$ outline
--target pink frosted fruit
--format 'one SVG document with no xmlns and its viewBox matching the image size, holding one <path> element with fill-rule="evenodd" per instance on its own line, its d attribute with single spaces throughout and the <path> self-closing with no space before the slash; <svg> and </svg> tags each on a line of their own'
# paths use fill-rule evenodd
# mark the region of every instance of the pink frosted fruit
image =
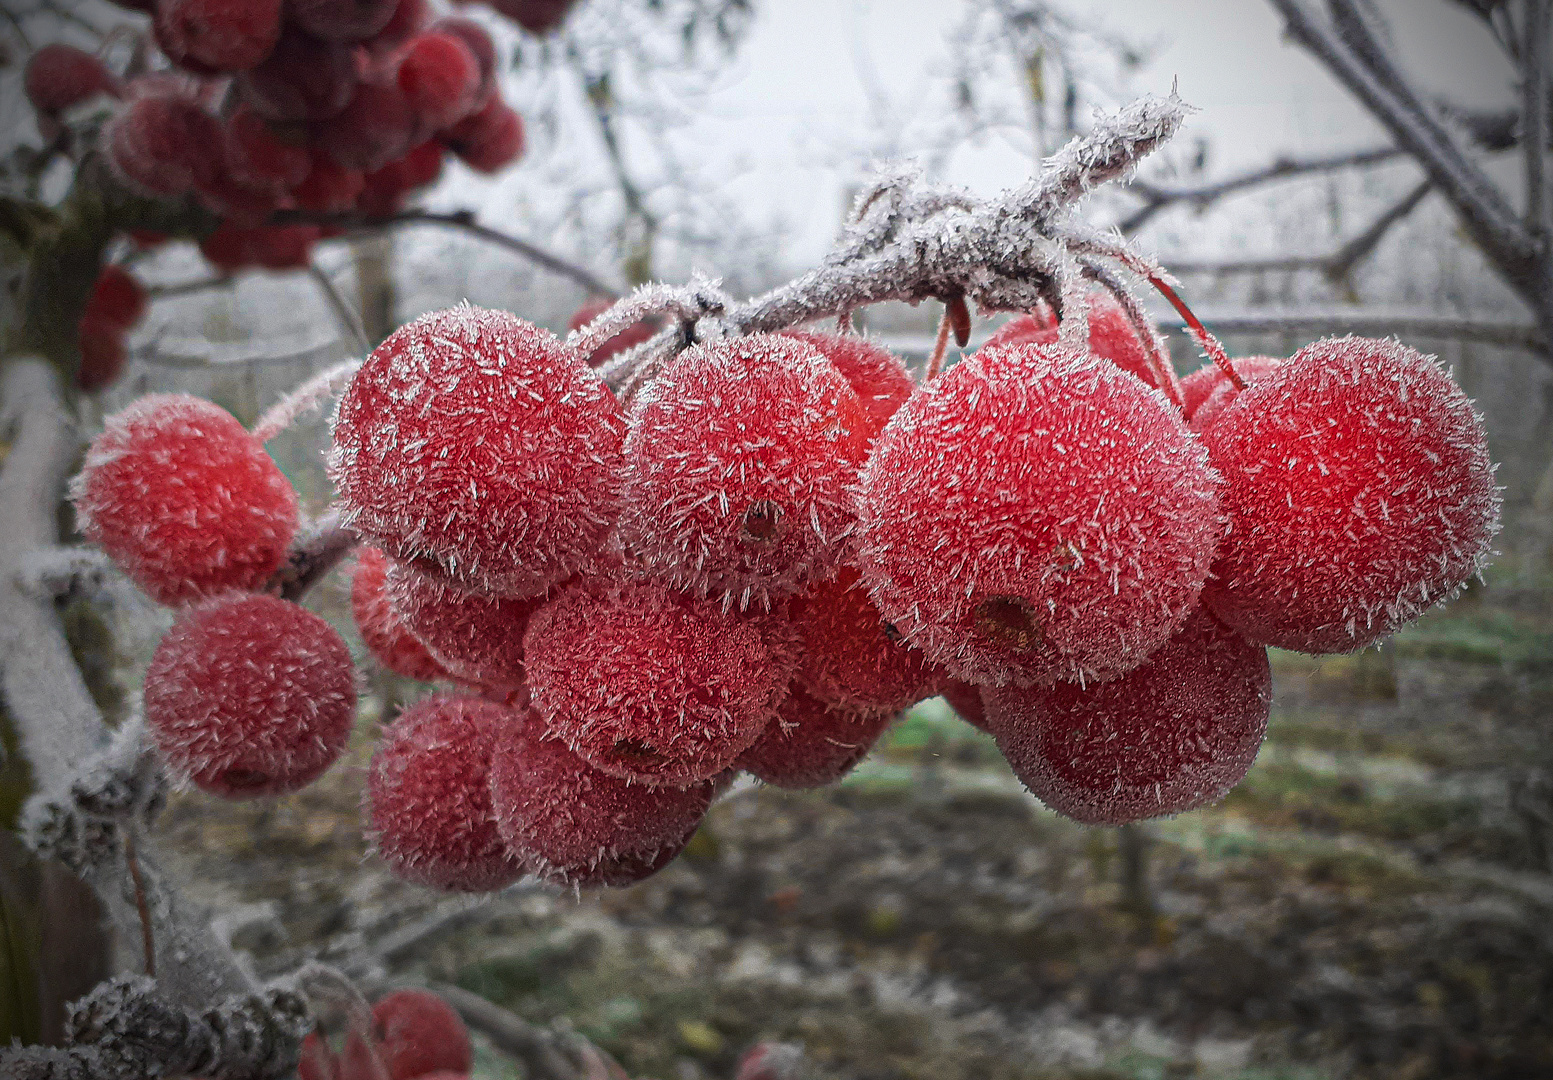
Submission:
<svg viewBox="0 0 1553 1080">
<path fill-rule="evenodd" d="M 446 671 L 465 682 L 506 690 L 516 689 L 524 684 L 523 663 L 524 631 L 533 612 L 543 601 L 542 597 L 519 599 L 492 597 L 459 589 L 404 565 L 394 564 L 387 570 L 386 591 L 391 607 Z"/>
<path fill-rule="evenodd" d="M 302 183 L 310 173 L 312 166 L 311 156 L 305 142 L 283 138 L 247 104 L 239 104 L 228 117 L 225 125 L 224 154 L 227 170 L 236 181 L 250 188 L 281 193 Z"/>
<path fill-rule="evenodd" d="M 616 399 L 579 356 L 547 332 L 511 314 L 464 305 L 425 316 L 399 329 L 372 353 L 342 397 L 335 418 L 330 468 L 347 524 L 394 557 L 495 595 L 535 596 L 593 562 L 616 513 L 624 424 Z"/>
<path fill-rule="evenodd" d="M 282 122 L 319 121 L 335 116 L 346 107 L 357 87 L 357 68 L 351 49 L 340 44 L 322 41 L 293 28 L 285 30 L 267 57 L 260 64 L 238 76 L 235 83 L 243 100 L 264 118 Z"/>
<path fill-rule="evenodd" d="M 457 1012 L 435 993 L 415 989 L 401 989 L 389 993 L 378 999 L 372 1007 L 378 1055 L 388 1070 L 390 1080 L 420 1080 L 441 1071 L 459 1074 L 468 1073 L 472 1067 L 473 1051 L 467 1028 Z"/>
<path fill-rule="evenodd" d="M 1209 363 L 1182 381 L 1183 409 L 1193 431 L 1200 433 L 1213 423 L 1228 404 L 1235 400 L 1240 392 L 1217 365 Z M 1249 385 L 1271 373 L 1281 363 L 1281 359 L 1262 356 L 1233 358 L 1231 363 L 1240 379 Z M 1192 384 L 1188 393 L 1188 382 Z M 1203 372 L 1209 373 L 1205 378 Z"/>
<path fill-rule="evenodd" d="M 399 0 L 288 0 L 287 11 L 289 20 L 302 30 L 322 40 L 346 43 L 361 41 L 369 38 L 383 30 L 394 16 Z"/>
<path fill-rule="evenodd" d="M 1271 675 L 1265 652 L 1199 610 L 1141 666 L 1117 680 L 1087 687 L 1065 682 L 1050 686 L 985 689 L 988 726 L 1016 774 L 1034 795 L 1061 814 L 1088 824 L 1117 824 L 1186 811 L 1216 802 L 1245 775 L 1255 758 L 1265 732 L 1271 700 Z"/>
<path fill-rule="evenodd" d="M 118 81 L 96 56 L 74 47 L 61 44 L 50 44 L 40 47 L 28 60 L 24 76 L 24 89 L 29 102 L 40 115 L 49 116 L 56 115 L 99 94 L 119 96 Z"/>
<path fill-rule="evenodd" d="M 844 565 L 834 579 L 814 584 L 789 604 L 789 619 L 802 638 L 802 650 L 795 679 L 824 703 L 856 709 L 898 711 L 934 694 L 940 675 L 919 651 L 906 646 L 885 621 L 861 584 L 858 570 Z"/>
<path fill-rule="evenodd" d="M 411 705 L 385 732 L 370 762 L 366 791 L 368 826 L 375 835 L 378 854 L 395 873 L 410 881 L 450 891 L 481 892 L 497 890 L 522 876 L 526 869 L 508 850 L 497 831 L 489 794 L 488 775 L 492 750 L 503 729 L 519 720 L 507 706 L 475 698 L 435 696 Z"/>
<path fill-rule="evenodd" d="M 588 356 L 589 366 L 598 367 L 615 355 L 650 339 L 660 329 L 651 322 L 644 320 L 633 324 L 614 336 L 608 339 Z M 572 315 L 568 325 L 570 330 L 577 331 L 591 322 L 614 304 L 614 300 L 607 297 L 596 297 L 587 301 Z"/>
<path fill-rule="evenodd" d="M 722 598 L 742 609 L 794 593 L 811 580 L 830 575 L 844 554 L 856 520 L 851 491 L 867 453 L 870 419 L 856 394 L 820 351 L 788 336 L 763 334 L 695 346 L 671 360 L 633 401 L 626 444 L 625 501 L 618 528 L 622 543 L 668 582 L 697 595 Z"/>
<path fill-rule="evenodd" d="M 766 783 L 785 788 L 814 788 L 837 782 L 864 758 L 899 710 L 863 709 L 829 705 L 794 683 L 775 715 L 755 742 L 741 754 L 734 764 Z"/>
<path fill-rule="evenodd" d="M 986 715 L 986 708 L 981 687 L 952 678 L 939 686 L 941 696 L 948 702 L 960 719 L 983 731 L 989 731 Z"/>
<path fill-rule="evenodd" d="M 481 81 L 479 61 L 461 37 L 452 33 L 428 32 L 416 36 L 410 41 L 400 62 L 396 78 L 400 88 L 425 130 L 434 131 L 451 125 L 473 110 Z"/>
<path fill-rule="evenodd" d="M 420 126 L 416 111 L 396 82 L 364 82 L 358 85 L 348 104 L 338 114 L 316 124 L 313 141 L 338 163 L 348 168 L 371 172 L 404 155 L 416 142 Z"/>
<path fill-rule="evenodd" d="M 120 566 L 136 584 L 161 604 L 179 604 L 227 590 L 257 588 L 280 567 L 297 523 L 297 499 L 291 485 L 260 444 L 235 418 L 215 404 L 186 395 L 149 395 L 108 419 L 104 431 L 94 440 L 70 489 L 82 532 Z"/>
<path fill-rule="evenodd" d="M 146 672 L 144 687 L 145 721 L 169 766 L 207 792 L 232 799 L 277 795 L 302 788 L 322 774 L 342 753 L 351 730 L 356 706 L 355 672 L 347 646 L 325 620 L 298 605 L 266 595 L 230 595 L 190 608 L 161 641 Z"/>
<path fill-rule="evenodd" d="M 270 53 L 280 36 L 282 0 L 157 0 L 156 19 L 158 44 L 171 61 L 190 66 L 203 74 L 210 71 L 235 72 L 254 67 Z"/>
<path fill-rule="evenodd" d="M 688 785 L 715 777 L 758 737 L 775 710 L 791 676 L 791 667 L 775 659 L 758 623 L 727 614 L 716 604 L 696 600 L 655 584 L 611 584 L 599 582 L 570 588 L 533 614 L 523 644 L 532 699 L 549 732 L 604 773 L 650 784 Z"/>
<path fill-rule="evenodd" d="M 887 621 L 951 676 L 982 685 L 1112 678 L 1133 668 L 1169 637 L 1196 605 L 1222 528 L 1215 475 L 1205 453 L 1164 398 L 1106 361 L 1053 346 L 986 347 L 927 386 L 899 411 L 879 438 L 862 478 L 858 563 L 872 598 Z"/>
<path fill-rule="evenodd" d="M 490 782 L 498 829 L 505 842 L 542 876 L 554 882 L 568 884 L 595 883 L 602 865 L 605 878 L 624 864 L 651 865 L 666 847 L 678 852 L 686 836 L 696 828 L 710 803 L 714 785 L 709 782 L 686 787 L 650 787 L 602 773 L 555 738 L 547 738 L 539 717 L 531 713 L 527 721 L 506 727 L 492 754 Z"/>
<path fill-rule="evenodd" d="M 379 663 L 389 670 L 408 678 L 430 682 L 446 678 L 448 674 L 393 609 L 386 595 L 385 588 L 388 559 L 378 548 L 365 547 L 360 550 L 357 565 L 352 576 L 351 606 L 355 622 L 365 644 Z"/>
<path fill-rule="evenodd" d="M 1160 387 L 1160 379 L 1155 373 L 1150 351 L 1124 310 L 1108 290 L 1097 288 L 1089 290 L 1090 352 L 1106 359 L 1143 381 L 1148 386 Z M 987 339 L 982 348 L 1019 344 L 1050 345 L 1058 340 L 1058 324 L 1049 308 L 1043 306 L 1039 310 L 1012 319 Z"/>
<path fill-rule="evenodd" d="M 221 130 L 217 121 L 190 98 L 176 93 L 149 94 L 134 99 L 103 126 L 102 139 L 110 164 L 122 179 L 144 194 L 154 196 L 178 196 L 214 179 L 219 162 L 210 149 L 221 144 Z"/>
<path fill-rule="evenodd" d="M 449 150 L 475 171 L 488 174 L 497 172 L 521 156 L 525 143 L 524 131 L 520 116 L 493 91 L 483 106 L 442 133 L 441 138 Z"/>
<path fill-rule="evenodd" d="M 872 439 L 914 391 L 917 385 L 901 359 L 880 345 L 860 335 L 829 333 L 814 331 L 788 331 L 785 335 L 813 346 L 828 358 L 854 390 L 873 422 Z"/>
<path fill-rule="evenodd" d="M 1455 382 L 1428 358 L 1397 342 L 1348 337 L 1315 342 L 1240 393 L 1201 436 L 1213 463 L 1224 475 L 1223 504 L 1231 524 L 1203 600 L 1218 618 L 1257 643 L 1313 653 L 1354 651 L 1379 640 L 1453 593 L 1486 565 L 1498 524 L 1500 502 L 1481 419 Z"/>
</svg>

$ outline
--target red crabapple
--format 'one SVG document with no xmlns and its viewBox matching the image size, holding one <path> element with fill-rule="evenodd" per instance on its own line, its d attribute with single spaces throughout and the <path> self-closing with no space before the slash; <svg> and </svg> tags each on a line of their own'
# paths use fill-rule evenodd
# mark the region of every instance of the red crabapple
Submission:
<svg viewBox="0 0 1553 1080">
<path fill-rule="evenodd" d="M 1255 642 L 1312 653 L 1352 651 L 1377 641 L 1452 594 L 1485 565 L 1498 524 L 1499 500 L 1481 419 L 1455 382 L 1428 358 L 1397 342 L 1348 337 L 1315 342 L 1237 395 L 1201 437 L 1224 480 L 1223 505 L 1231 523 L 1203 599 L 1217 617 Z"/>
<path fill-rule="evenodd" d="M 297 523 L 297 499 L 291 485 L 260 444 L 233 416 L 213 403 L 186 395 L 149 395 L 108 419 L 104 431 L 94 440 L 70 489 L 83 533 L 160 604 L 180 604 L 226 590 L 257 588 L 280 567 Z"/>
<path fill-rule="evenodd" d="M 365 188 L 365 175 L 359 170 L 349 169 L 335 162 L 315 146 L 310 153 L 311 167 L 305 179 L 290 190 L 291 198 L 299 208 L 316 213 L 341 213 L 353 209 L 360 194 Z"/>
<path fill-rule="evenodd" d="M 356 200 L 356 208 L 364 215 L 385 217 L 399 211 L 410 192 L 435 182 L 441 172 L 443 149 L 436 141 L 427 141 L 412 149 L 403 157 L 365 176 L 361 190 Z"/>
<path fill-rule="evenodd" d="M 826 356 L 849 383 L 873 421 L 873 438 L 916 388 L 915 381 L 901 359 L 878 344 L 860 335 L 828 333 L 813 331 L 788 331 L 783 334 L 813 346 Z"/>
<path fill-rule="evenodd" d="M 385 26 L 362 44 L 373 56 L 384 56 L 395 51 L 425 26 L 429 13 L 428 0 L 397 0 L 392 16 Z"/>
<path fill-rule="evenodd" d="M 411 705 L 385 732 L 372 757 L 367 779 L 367 815 L 380 857 L 402 878 L 445 890 L 477 892 L 497 890 L 521 877 L 527 869 L 511 855 L 497 831 L 490 800 L 488 778 L 492 750 L 503 729 L 519 721 L 517 714 L 503 705 L 468 697 L 434 696 Z"/>
<path fill-rule="evenodd" d="M 524 147 L 524 132 L 520 116 L 502 101 L 498 93 L 492 93 L 482 108 L 452 126 L 440 136 L 449 149 L 475 171 L 490 174 L 498 171 L 522 155 Z"/>
<path fill-rule="evenodd" d="M 393 18 L 399 0 L 288 0 L 288 17 L 297 27 L 319 39 L 334 42 L 356 42 L 369 38 L 383 30 Z"/>
<path fill-rule="evenodd" d="M 448 673 L 467 682 L 509 691 L 523 686 L 523 637 L 529 619 L 544 598 L 513 599 L 492 597 L 459 589 L 401 564 L 389 564 L 385 587 L 389 603 L 411 632 Z"/>
<path fill-rule="evenodd" d="M 148 303 L 148 293 L 135 276 L 119 264 L 109 263 L 102 266 L 83 312 L 84 317 L 99 319 L 108 325 L 124 330 L 130 329 L 144 316 Z"/>
<path fill-rule="evenodd" d="M 282 0 L 157 0 L 156 14 L 157 42 L 166 56 L 175 63 L 188 66 L 201 73 L 241 71 L 256 66 L 272 51 L 281 33 Z"/>
<path fill-rule="evenodd" d="M 1265 650 L 1225 627 L 1199 608 L 1173 637 L 1130 673 L 1116 680 L 1086 687 L 1066 682 L 1048 686 L 990 688 L 984 691 L 988 726 L 1014 770 L 1030 791 L 1058 813 L 1088 824 L 1117 824 L 1186 811 L 1216 802 L 1245 775 L 1255 758 L 1266 728 L 1271 698 L 1271 676 Z"/>
<path fill-rule="evenodd" d="M 803 643 L 795 679 L 823 703 L 850 708 L 897 712 L 933 694 L 940 677 L 920 652 L 906 646 L 884 620 L 862 585 L 858 570 L 843 565 L 836 578 L 814 584 L 790 603 L 789 616 Z"/>
<path fill-rule="evenodd" d="M 614 355 L 649 340 L 659 329 L 653 322 L 643 320 L 634 324 L 607 340 L 590 354 L 587 359 L 590 366 L 598 367 Z M 607 297 L 596 297 L 585 302 L 572 316 L 567 326 L 572 331 L 579 330 L 612 306 L 615 301 Z"/>
<path fill-rule="evenodd" d="M 989 731 L 986 716 L 986 709 L 982 689 L 976 685 L 958 680 L 949 679 L 940 685 L 940 693 L 962 720 L 983 731 Z"/>
<path fill-rule="evenodd" d="M 1089 348 L 1094 355 L 1107 359 L 1152 387 L 1159 387 L 1159 378 L 1154 370 L 1151 353 L 1122 307 L 1110 292 L 1102 288 L 1094 288 L 1088 291 L 1090 332 Z M 989 337 L 982 347 L 1022 344 L 1050 345 L 1058 339 L 1058 324 L 1049 308 L 1043 306 L 1038 310 L 1011 320 Z"/>
<path fill-rule="evenodd" d="M 1216 496 L 1217 480 L 1204 451 L 1162 397 L 1105 360 L 1053 346 L 985 347 L 918 392 L 894 417 L 877 442 L 862 479 L 858 566 L 883 617 L 951 676 L 983 685 L 1111 678 L 1133 668 L 1173 633 L 1197 603 L 1223 525 Z"/>
<path fill-rule="evenodd" d="M 544 34 L 558 28 L 575 0 L 494 0 L 492 6 L 498 11 L 515 21 L 526 30 L 535 34 Z"/>
<path fill-rule="evenodd" d="M 347 524 L 394 557 L 494 594 L 520 597 L 538 594 L 595 561 L 615 514 L 624 423 L 613 395 L 576 354 L 547 332 L 511 314 L 464 305 L 425 316 L 399 329 L 374 351 L 343 394 L 335 417 L 330 467 Z"/>
<path fill-rule="evenodd" d="M 385 593 L 385 579 L 389 564 L 387 558 L 378 548 L 366 547 L 360 549 L 358 562 L 352 576 L 351 606 L 355 622 L 365 644 L 379 663 L 389 670 L 409 678 L 430 682 L 448 678 L 447 673 L 393 609 Z"/>
<path fill-rule="evenodd" d="M 428 33 L 450 34 L 456 36 L 468 47 L 478 64 L 480 80 L 476 93 L 476 101 L 482 105 L 486 104 L 494 93 L 497 63 L 496 47 L 489 34 L 482 25 L 471 19 L 460 16 L 446 16 L 431 23 L 425 28 Z M 413 0 L 403 0 L 407 4 Z"/>
<path fill-rule="evenodd" d="M 378 1054 L 393 1080 L 417 1080 L 441 1071 L 466 1074 L 472 1067 L 472 1047 L 467 1028 L 457 1012 L 440 997 L 430 992 L 416 989 L 401 989 L 390 992 L 377 1000 L 372 1008 Z"/>
<path fill-rule="evenodd" d="M 418 35 L 410 41 L 400 62 L 396 78 L 400 89 L 425 130 L 440 130 L 460 120 L 474 108 L 481 79 L 479 62 L 462 38 L 452 33 L 428 32 Z"/>
<path fill-rule="evenodd" d="M 525 721 L 505 727 L 493 751 L 490 772 L 491 794 L 498 828 L 507 845 L 542 876 L 556 883 L 589 884 L 601 864 L 608 868 L 627 860 L 651 863 L 666 846 L 678 851 L 684 837 L 695 829 L 710 804 L 714 785 L 708 782 L 686 787 L 649 787 L 602 773 L 555 738 L 548 738 L 540 718 L 531 712 Z"/>
<path fill-rule="evenodd" d="M 211 264 L 228 273 L 254 266 L 275 271 L 307 268 L 310 264 L 312 247 L 321 236 L 320 226 L 300 224 L 290 225 L 245 227 L 225 223 L 200 241 L 199 250 Z"/>
<path fill-rule="evenodd" d="M 1241 394 L 1227 375 L 1219 371 L 1208 396 L 1197 403 L 1197 407 L 1186 414 L 1186 421 L 1197 434 L 1201 434 L 1219 420 L 1219 415 Z M 1246 356 L 1230 361 L 1235 367 L 1235 372 L 1244 384 L 1249 385 L 1273 373 L 1283 361 L 1271 356 Z M 1209 364 L 1214 371 L 1219 370 L 1219 364 Z"/>
<path fill-rule="evenodd" d="M 848 383 L 818 349 L 785 335 L 760 334 L 695 346 L 671 360 L 633 401 L 626 444 L 625 501 L 618 527 L 623 545 L 677 587 L 745 607 L 794 593 L 811 580 L 830 575 L 842 556 L 856 520 L 851 491 L 867 452 L 871 419 Z"/>
<path fill-rule="evenodd" d="M 145 721 L 169 766 L 207 792 L 235 800 L 296 791 L 321 775 L 341 754 L 351 731 L 356 705 L 355 670 L 347 647 L 327 621 L 297 605 L 268 595 L 229 595 L 192 607 L 162 639 L 144 676 Z"/>
<path fill-rule="evenodd" d="M 396 83 L 359 83 L 349 103 L 340 112 L 316 125 L 314 139 L 336 162 L 348 168 L 370 172 L 405 154 L 415 142 L 419 128 L 418 117 L 407 97 Z"/>
<path fill-rule="evenodd" d="M 37 112 L 45 116 L 57 115 L 99 94 L 119 96 L 119 82 L 96 56 L 68 45 L 50 44 L 39 48 L 27 62 L 24 77 L 24 87 L 27 98 Z"/>
<path fill-rule="evenodd" d="M 75 374 L 75 383 L 78 389 L 91 394 L 115 381 L 129 356 L 125 339 L 126 331 L 99 318 L 83 316 L 78 329 L 78 347 L 80 362 Z"/>
<path fill-rule="evenodd" d="M 860 709 L 828 704 L 794 684 L 773 718 L 756 741 L 737 758 L 735 765 L 766 783 L 785 788 L 814 788 L 837 782 L 864 758 L 899 710 Z"/>
<path fill-rule="evenodd" d="M 227 168 L 233 179 L 247 187 L 281 193 L 297 186 L 306 179 L 312 168 L 311 156 L 305 142 L 283 138 L 247 104 L 239 104 L 227 118 L 225 127 L 224 156 Z"/>
<path fill-rule="evenodd" d="M 211 154 L 211 147 L 221 145 L 221 130 L 217 121 L 192 100 L 180 94 L 166 93 L 141 96 L 131 101 L 103 126 L 102 139 L 110 163 L 120 177 L 146 196 L 176 196 L 214 180 L 218 159 Z"/>
<path fill-rule="evenodd" d="M 325 42 L 294 29 L 286 29 L 265 61 L 236 77 L 235 84 L 243 100 L 265 118 L 282 122 L 320 121 L 336 115 L 345 108 L 356 90 L 357 80 L 356 64 L 350 48 L 331 42 Z"/>
<path fill-rule="evenodd" d="M 739 619 L 716 606 L 654 584 L 612 584 L 598 582 L 569 588 L 533 614 L 523 644 L 533 705 L 553 735 L 605 773 L 650 784 L 686 785 L 715 777 L 758 737 L 784 694 L 792 669 L 775 657 L 757 621 Z"/>
</svg>

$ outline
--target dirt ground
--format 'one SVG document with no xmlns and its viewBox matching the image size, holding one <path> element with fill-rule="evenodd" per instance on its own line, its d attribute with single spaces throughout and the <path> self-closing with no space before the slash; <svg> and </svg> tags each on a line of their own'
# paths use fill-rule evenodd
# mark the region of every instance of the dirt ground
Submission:
<svg viewBox="0 0 1553 1080">
<path fill-rule="evenodd" d="M 1508 1078 L 1553 1077 L 1553 869 L 1530 826 L 1553 764 L 1547 721 L 1553 706 L 1553 627 L 1544 602 L 1466 601 L 1398 636 L 1394 653 L 1325 659 L 1275 656 L 1276 707 L 1268 742 L 1250 778 L 1219 807 L 1144 826 L 1149 892 L 1127 894 L 1119 833 L 1060 820 L 1025 794 L 987 740 L 934 701 L 918 708 L 843 786 L 810 794 L 740 786 L 718 803 L 683 857 L 637 888 L 580 897 L 522 886 L 484 903 L 461 928 L 395 960 L 395 970 L 462 984 L 537 1022 L 574 1024 L 638 1075 L 666 1080 L 730 1077 L 740 1051 L 760 1038 L 802 1042 L 814 1080 L 998 1080 L 1017 1077 Z M 357 809 L 373 724 L 364 722 L 349 760 L 308 791 L 263 807 L 178 795 L 164 819 L 160 848 L 268 971 L 314 954 L 338 960 L 450 901 L 392 879 L 368 852 Z M 485 1050 L 480 1076 L 515 1077 L 514 1067 Z"/>
</svg>

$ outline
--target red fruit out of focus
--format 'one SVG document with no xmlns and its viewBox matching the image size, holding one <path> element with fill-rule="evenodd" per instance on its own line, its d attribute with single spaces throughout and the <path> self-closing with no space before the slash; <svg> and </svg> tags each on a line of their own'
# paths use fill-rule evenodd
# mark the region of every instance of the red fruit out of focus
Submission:
<svg viewBox="0 0 1553 1080">
<path fill-rule="evenodd" d="M 78 389 L 90 393 L 102 389 L 116 380 L 121 372 L 128 356 L 125 330 L 104 320 L 83 314 L 78 331 L 78 347 L 81 359 L 75 374 L 75 383 Z"/>
<path fill-rule="evenodd" d="M 440 130 L 451 125 L 470 113 L 477 103 L 476 97 L 481 83 L 481 74 L 478 60 L 467 44 L 458 34 L 427 31 L 411 40 L 400 62 L 397 77 L 398 84 L 425 130 Z"/>
<path fill-rule="evenodd" d="M 200 251 L 211 264 L 228 274 L 254 266 L 274 271 L 304 269 L 310 265 L 312 248 L 321 235 L 320 227 L 306 224 L 246 227 L 224 223 L 199 242 Z"/>
<path fill-rule="evenodd" d="M 83 311 L 78 330 L 78 341 L 81 358 L 75 377 L 76 384 L 82 391 L 93 392 L 115 382 L 127 357 L 125 338 L 129 330 L 143 317 L 148 302 L 147 293 L 135 277 L 121 266 L 111 263 L 103 266 Z"/>
<path fill-rule="evenodd" d="M 288 18 L 302 30 L 320 39 L 333 42 L 350 43 L 365 40 L 382 31 L 393 19 L 399 0 L 288 0 Z"/>
<path fill-rule="evenodd" d="M 441 138 L 451 151 L 475 171 L 489 174 L 497 172 L 521 156 L 524 148 L 524 132 L 520 116 L 502 101 L 499 94 L 492 93 L 484 106 L 441 134 Z"/>
<path fill-rule="evenodd" d="M 190 98 L 177 93 L 153 93 L 133 99 L 103 127 L 102 140 L 107 149 L 107 158 L 117 174 L 133 187 L 150 196 L 177 196 L 214 181 L 220 161 L 211 151 L 222 143 L 222 131 L 217 121 Z"/>
<path fill-rule="evenodd" d="M 354 619 L 364 642 L 380 664 L 391 671 L 409 678 L 430 682 L 445 678 L 447 674 L 393 609 L 385 593 L 388 559 L 378 548 L 365 547 L 360 550 L 357 565 L 352 576 L 351 604 Z"/>
<path fill-rule="evenodd" d="M 25 93 L 34 110 L 43 115 L 56 115 L 99 94 L 118 96 L 119 82 L 96 56 L 68 45 L 50 44 L 40 47 L 28 60 L 24 76 Z"/>
<path fill-rule="evenodd" d="M 901 359 L 873 341 L 855 334 L 824 333 L 813 331 L 788 331 L 784 335 L 809 344 L 826 356 L 851 386 L 873 421 L 871 438 L 875 437 L 897 410 L 916 389 L 915 381 Z"/>
<path fill-rule="evenodd" d="M 456 36 L 467 46 L 477 62 L 480 80 L 476 93 L 476 103 L 482 107 L 488 102 L 495 88 L 497 57 L 495 44 L 483 26 L 474 20 L 460 16 L 447 16 L 430 23 L 426 28 L 428 33 L 450 34 Z"/>
<path fill-rule="evenodd" d="M 281 29 L 282 0 L 157 0 L 156 14 L 157 40 L 164 53 L 173 61 L 190 67 L 198 73 L 242 71 L 257 65 L 272 51 L 279 37 Z"/>
<path fill-rule="evenodd" d="M 297 499 L 290 483 L 257 441 L 232 415 L 210 402 L 186 395 L 149 395 L 110 418 L 89 449 L 82 472 L 72 481 L 71 492 L 83 533 L 113 559 L 139 587 L 162 604 L 181 604 L 230 589 L 256 589 L 280 567 L 297 523 Z"/>
<path fill-rule="evenodd" d="M 224 147 L 227 170 L 234 180 L 250 188 L 281 194 L 303 182 L 311 170 L 311 156 L 305 143 L 300 138 L 288 139 L 280 137 L 272 127 L 247 104 L 239 104 L 226 119 Z"/>
<path fill-rule="evenodd" d="M 471 1070 L 473 1052 L 467 1028 L 455 1010 L 434 993 L 413 989 L 403 989 L 388 993 L 377 1001 L 372 1008 L 379 1057 L 388 1069 L 391 1080 L 417 1080 L 441 1072 L 464 1074 Z"/>
<path fill-rule="evenodd" d="M 404 155 L 415 142 L 420 124 L 415 110 L 397 83 L 362 82 L 343 110 L 317 125 L 314 135 L 315 142 L 340 165 L 365 172 L 371 172 Z"/>
<path fill-rule="evenodd" d="M 559 27 L 575 0 L 494 0 L 492 5 L 496 10 L 510 18 L 531 33 L 545 34 Z"/>
<path fill-rule="evenodd" d="M 284 122 L 320 121 L 333 117 L 345 108 L 356 90 L 357 80 L 356 64 L 350 48 L 336 43 L 322 41 L 298 30 L 287 29 L 264 61 L 237 77 L 235 84 L 243 100 L 264 118 Z"/>
<path fill-rule="evenodd" d="M 508 850 L 497 831 L 489 794 L 488 775 L 493 746 L 503 729 L 518 721 L 517 714 L 503 705 L 474 698 L 435 696 L 410 705 L 384 733 L 372 757 L 368 773 L 366 806 L 369 828 L 375 836 L 378 854 L 394 872 L 410 881 L 450 891 L 483 892 L 501 888 L 522 876 L 526 869 Z"/>
<path fill-rule="evenodd" d="M 169 766 L 207 792 L 236 800 L 295 791 L 316 779 L 341 754 L 351 731 L 356 704 L 355 669 L 346 645 L 326 621 L 298 605 L 266 595 L 232 595 L 192 607 L 163 638 L 147 670 L 145 681 L 145 720 Z"/>
<path fill-rule="evenodd" d="M 109 263 L 102 266 L 85 308 L 85 315 L 122 330 L 129 330 L 143 317 L 148 305 L 148 294 L 137 278 L 125 268 L 117 264 Z"/>
<path fill-rule="evenodd" d="M 360 170 L 349 169 L 339 164 L 314 147 L 310 153 L 311 167 L 305 179 L 291 189 L 291 197 L 299 208 L 316 213 L 342 213 L 352 210 L 365 186 L 365 176 Z"/>
<path fill-rule="evenodd" d="M 1249 642 L 1200 609 L 1142 665 L 1119 679 L 1086 687 L 1071 683 L 986 689 L 987 724 L 1015 772 L 1033 794 L 1059 813 L 1088 824 L 1117 824 L 1190 810 L 1215 802 L 1244 777 L 1260 747 L 1270 710 L 1271 676 L 1265 650 Z"/>
</svg>

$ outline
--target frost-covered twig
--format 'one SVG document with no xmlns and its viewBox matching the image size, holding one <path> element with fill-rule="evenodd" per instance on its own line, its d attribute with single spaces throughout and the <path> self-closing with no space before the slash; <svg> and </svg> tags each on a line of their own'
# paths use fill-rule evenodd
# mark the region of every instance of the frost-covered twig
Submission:
<svg viewBox="0 0 1553 1080">
<path fill-rule="evenodd" d="M 100 588 L 112 564 L 102 552 L 92 548 L 73 546 L 56 546 L 24 552 L 17 559 L 15 582 L 22 591 L 35 598 L 50 600 L 82 591 L 93 592 Z"/>
<path fill-rule="evenodd" d="M 364 361 L 353 359 L 332 366 L 291 390 L 261 416 L 253 427 L 253 434 L 261 443 L 269 441 L 307 412 L 340 392 Z"/>
<path fill-rule="evenodd" d="M 354 531 L 342 525 L 339 512 L 331 509 L 321 517 L 295 541 L 286 562 L 271 580 L 268 588 L 285 599 L 297 600 L 327 574 L 359 544 L 359 538 Z"/>
</svg>

